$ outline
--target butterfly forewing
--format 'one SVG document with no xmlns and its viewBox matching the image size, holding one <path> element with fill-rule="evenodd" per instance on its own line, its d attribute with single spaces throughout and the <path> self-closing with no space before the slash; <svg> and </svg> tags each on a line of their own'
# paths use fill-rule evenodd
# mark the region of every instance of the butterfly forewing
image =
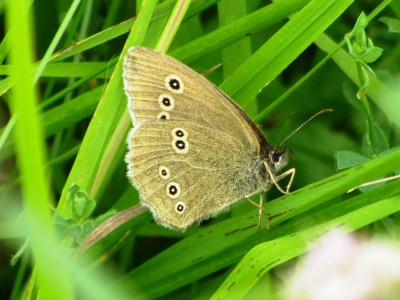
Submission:
<svg viewBox="0 0 400 300">
<path fill-rule="evenodd" d="M 129 50 L 124 63 L 124 81 L 126 94 L 130 100 L 128 107 L 136 126 L 150 120 L 163 118 L 175 120 L 185 120 L 198 121 L 209 126 L 236 136 L 250 147 L 258 146 L 257 141 L 258 137 L 249 123 L 243 116 L 244 112 L 210 82 L 182 63 L 164 54 L 154 50 L 142 47 L 134 47 Z M 178 79 L 180 83 L 180 91 L 170 88 L 168 79 Z M 169 99 L 169 106 L 163 105 L 163 100 Z"/>
</svg>

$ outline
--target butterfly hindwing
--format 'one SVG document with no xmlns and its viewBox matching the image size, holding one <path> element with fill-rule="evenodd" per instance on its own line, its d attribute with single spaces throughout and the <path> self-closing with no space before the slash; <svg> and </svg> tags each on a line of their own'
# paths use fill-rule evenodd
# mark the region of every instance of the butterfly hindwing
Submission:
<svg viewBox="0 0 400 300">
<path fill-rule="evenodd" d="M 157 120 L 147 122 L 132 131 L 129 140 L 129 152 L 126 157 L 129 167 L 128 176 L 140 191 L 142 204 L 150 208 L 154 215 L 157 222 L 166 226 L 183 230 L 191 224 L 216 214 L 233 203 L 239 200 L 257 188 L 257 181 L 251 169 L 252 162 L 239 140 L 216 130 L 194 122 L 166 121 Z M 228 152 L 231 160 L 226 159 Z"/>
</svg>

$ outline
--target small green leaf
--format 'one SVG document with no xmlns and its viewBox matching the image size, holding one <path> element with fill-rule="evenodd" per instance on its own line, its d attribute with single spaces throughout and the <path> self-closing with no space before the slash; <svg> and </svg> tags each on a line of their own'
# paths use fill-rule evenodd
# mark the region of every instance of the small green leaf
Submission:
<svg viewBox="0 0 400 300">
<path fill-rule="evenodd" d="M 360 29 L 360 30 L 356 32 L 356 34 L 355 38 L 356 42 L 360 45 L 360 48 L 364 50 L 367 46 L 367 41 L 366 34 L 364 30 L 365 29 Z"/>
<path fill-rule="evenodd" d="M 374 128 L 375 146 L 375 150 L 377 154 L 379 154 L 389 149 L 389 145 L 388 140 L 382 129 L 381 129 L 375 122 L 373 130 Z"/>
<path fill-rule="evenodd" d="M 391 32 L 396 33 L 400 33 L 400 20 L 388 17 L 383 17 L 379 19 L 379 20 L 384 23 L 388 26 L 388 31 Z"/>
<path fill-rule="evenodd" d="M 79 187 L 77 185 L 73 184 L 70 189 L 67 195 L 67 200 L 70 204 L 72 209 L 73 221 L 80 223 L 89 217 L 93 211 L 97 203 L 93 200 L 89 199 L 87 193 Z"/>
<path fill-rule="evenodd" d="M 14 267 L 20 260 L 21 259 L 23 255 L 29 248 L 29 241 L 27 240 L 25 240 L 21 247 L 18 250 L 14 255 L 13 254 L 10 261 L 10 265 Z"/>
<path fill-rule="evenodd" d="M 365 32 L 365 28 L 368 24 L 367 19 L 364 13 L 361 13 L 352 31 L 345 37 L 348 48 L 350 54 L 360 62 L 364 68 L 368 69 L 369 71 L 373 73 L 372 69 L 366 65 L 375 61 L 381 56 L 383 49 L 374 46 L 372 39 L 368 38 Z M 352 42 L 351 36 L 354 35 L 354 41 Z"/>
<path fill-rule="evenodd" d="M 355 166 L 365 162 L 368 161 L 368 158 L 358 153 L 350 151 L 339 151 L 337 152 L 336 153 L 336 161 L 338 170 L 340 170 Z"/>
<path fill-rule="evenodd" d="M 377 156 L 379 154 L 389 149 L 389 144 L 387 138 L 381 128 L 375 123 L 373 127 L 373 144 L 372 142 L 367 140 L 367 133 L 363 138 L 363 144 L 362 153 L 368 157 L 372 158 Z"/>
<path fill-rule="evenodd" d="M 364 12 L 361 12 L 360 16 L 359 16 L 353 29 L 354 32 L 361 31 L 359 30 L 364 30 L 368 24 L 368 20 L 367 17 Z"/>
<path fill-rule="evenodd" d="M 366 63 L 372 63 L 376 61 L 381 55 L 383 51 L 383 49 L 378 47 L 374 47 L 367 49 L 361 56 L 361 60 L 365 62 Z"/>
<path fill-rule="evenodd" d="M 360 43 L 356 42 L 352 44 L 352 47 L 349 52 L 350 52 L 351 55 L 357 58 L 358 58 L 360 54 L 364 51 L 364 48 Z"/>
</svg>

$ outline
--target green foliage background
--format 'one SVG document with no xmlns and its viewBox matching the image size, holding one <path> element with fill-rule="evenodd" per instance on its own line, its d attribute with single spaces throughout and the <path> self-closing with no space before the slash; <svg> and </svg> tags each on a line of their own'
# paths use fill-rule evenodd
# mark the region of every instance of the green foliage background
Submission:
<svg viewBox="0 0 400 300">
<path fill-rule="evenodd" d="M 77 297 L 100 299 L 125 299 L 168 297 L 183 298 L 228 298 L 282 297 L 282 284 L 274 272 L 285 267 L 310 249 L 310 243 L 332 227 L 340 227 L 347 232 L 358 230 L 372 238 L 380 235 L 398 242 L 399 230 L 400 186 L 395 182 L 346 194 L 347 190 L 368 181 L 395 174 L 400 170 L 400 91 L 399 87 L 400 53 L 398 22 L 400 15 L 400 1 L 304 0 L 263 1 L 259 0 L 127 1 L 8 0 L 0 3 L 2 41 L 0 45 L 0 165 L 1 169 L 0 206 L 0 294 L 12 299 L 24 298 L 69 299 Z M 269 231 L 256 229 L 257 211 L 245 201 L 234 206 L 230 211 L 181 233 L 165 229 L 153 223 L 148 212 L 136 217 L 99 242 L 81 260 L 71 254 L 88 233 L 110 215 L 137 204 L 139 195 L 127 180 L 123 157 L 126 151 L 125 138 L 130 125 L 122 84 L 121 67 L 124 54 L 132 45 L 142 45 L 164 51 L 202 73 L 240 104 L 263 131 L 271 145 L 277 145 L 295 128 L 315 112 L 330 107 L 334 112 L 318 117 L 284 143 L 297 154 L 290 165 L 297 168 L 291 195 L 283 196 L 276 190 L 269 191 L 266 209 L 272 218 Z M 351 32 L 363 11 L 369 20 L 364 33 L 383 51 L 377 61 L 362 49 L 362 35 L 350 36 L 353 53 L 346 47 L 345 36 Z M 372 71 L 365 79 L 362 69 L 367 63 Z"/>
</svg>

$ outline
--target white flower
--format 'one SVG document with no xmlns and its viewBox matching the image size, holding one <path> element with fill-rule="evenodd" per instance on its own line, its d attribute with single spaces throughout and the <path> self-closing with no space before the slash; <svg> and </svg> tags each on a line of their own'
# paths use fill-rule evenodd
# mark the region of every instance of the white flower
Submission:
<svg viewBox="0 0 400 300">
<path fill-rule="evenodd" d="M 303 260 L 291 281 L 288 291 L 288 299 L 327 300 L 335 300 L 382 299 L 385 295 L 386 299 L 400 299 L 400 248 L 392 244 L 382 242 L 361 240 L 338 231 L 333 231 L 322 238 L 320 246 L 310 252 Z"/>
</svg>

